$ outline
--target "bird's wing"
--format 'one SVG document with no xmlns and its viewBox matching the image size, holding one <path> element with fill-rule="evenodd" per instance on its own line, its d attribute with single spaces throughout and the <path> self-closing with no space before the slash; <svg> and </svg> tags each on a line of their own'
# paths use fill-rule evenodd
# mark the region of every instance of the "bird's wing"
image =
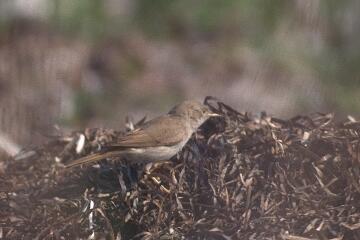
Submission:
<svg viewBox="0 0 360 240">
<path fill-rule="evenodd" d="M 177 144 L 183 141 L 187 136 L 188 132 L 185 125 L 184 121 L 182 121 L 176 116 L 162 116 L 145 123 L 142 127 L 133 131 L 117 140 L 116 143 L 111 144 L 106 147 L 113 147 L 117 148 L 130 147 L 134 148 L 149 147 L 169 145 Z"/>
<path fill-rule="evenodd" d="M 178 144 L 188 137 L 188 131 L 186 127 L 185 123 L 175 116 L 168 117 L 162 116 L 145 123 L 141 128 L 137 129 L 122 137 L 115 142 L 104 146 L 100 152 L 92 154 L 76 160 L 66 165 L 67 168 L 69 168 L 87 163 L 96 162 L 102 159 L 119 156 L 125 148 L 135 148 L 150 147 L 172 145 Z"/>
</svg>

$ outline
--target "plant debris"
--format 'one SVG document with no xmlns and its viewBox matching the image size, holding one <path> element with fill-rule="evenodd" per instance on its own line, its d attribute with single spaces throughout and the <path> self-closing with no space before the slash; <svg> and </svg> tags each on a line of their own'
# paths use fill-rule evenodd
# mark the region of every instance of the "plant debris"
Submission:
<svg viewBox="0 0 360 240">
<path fill-rule="evenodd" d="M 360 239 L 360 123 L 350 116 L 346 122 L 335 122 L 332 114 L 316 114 L 309 116 L 297 116 L 288 120 L 284 120 L 269 116 L 265 113 L 255 116 L 248 113 L 241 113 L 209 96 L 204 102 L 214 111 L 224 117 L 208 120 L 191 139 L 181 153 L 169 161 L 145 165 L 129 165 L 120 161 L 104 161 L 99 164 L 70 169 L 64 169 L 64 163 L 98 150 L 104 143 L 113 141 L 124 132 L 107 129 L 88 129 L 52 139 L 44 146 L 31 150 L 32 154 L 0 162 L 0 239 L 201 239 L 275 239 L 298 240 L 323 239 Z"/>
</svg>

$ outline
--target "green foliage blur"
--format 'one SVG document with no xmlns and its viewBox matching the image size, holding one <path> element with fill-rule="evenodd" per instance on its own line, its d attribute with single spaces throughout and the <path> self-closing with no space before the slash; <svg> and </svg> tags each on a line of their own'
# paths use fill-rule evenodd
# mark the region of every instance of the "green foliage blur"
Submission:
<svg viewBox="0 0 360 240">
<path fill-rule="evenodd" d="M 110 105 L 114 107 L 129 102 L 142 106 L 150 103 L 149 98 L 155 98 L 157 103 L 161 102 L 157 92 L 146 91 L 131 94 L 126 90 L 130 82 L 140 77 L 146 67 L 144 62 L 148 56 L 141 58 L 141 50 L 130 50 L 133 46 L 128 44 L 130 35 L 141 36 L 148 42 L 162 44 L 169 43 L 189 52 L 194 50 L 186 46 L 206 43 L 210 55 L 191 59 L 191 53 L 185 56 L 190 72 L 197 68 L 206 68 L 200 75 L 200 79 L 206 72 L 207 63 L 214 58 L 227 71 L 241 72 L 243 63 L 247 61 L 242 54 L 246 48 L 261 61 L 248 59 L 260 73 L 265 64 L 255 65 L 261 62 L 271 66 L 272 71 L 266 76 L 269 86 L 281 79 L 302 78 L 306 80 L 307 76 L 321 86 L 319 94 L 326 104 L 327 108 L 318 111 L 334 111 L 347 114 L 356 112 L 360 107 L 360 28 L 360 20 L 357 16 L 360 9 L 360 4 L 355 0 L 338 1 L 334 0 L 275 0 L 271 1 L 257 0 L 184 0 L 180 1 L 158 0 L 149 1 L 145 0 L 54 0 L 48 2 L 47 14 L 39 21 L 46 24 L 50 32 L 72 39 L 78 39 L 86 45 L 92 46 L 95 57 L 88 64 L 100 73 L 100 78 L 113 80 L 104 82 L 106 89 L 93 93 L 81 89 L 74 98 L 75 106 L 74 115 L 70 121 L 81 123 L 94 116 L 112 116 L 112 109 L 105 110 L 103 105 Z M 171 83 L 161 97 L 170 103 L 187 96 L 180 91 L 187 91 L 178 84 Z M 294 96 L 299 110 L 308 110 L 310 104 L 307 96 Z M 0 18 L 0 33 L 4 34 L 10 27 L 3 14 Z M 103 61 L 102 53 L 99 49 L 105 49 L 106 58 L 113 59 Z M 163 104 L 161 111 L 167 109 L 167 105 Z M 311 84 L 307 83 L 306 87 L 311 91 Z M 280 85 L 286 89 L 286 81 Z M 238 79 L 243 75 L 239 74 Z"/>
<path fill-rule="evenodd" d="M 329 101 L 334 105 L 346 111 L 360 108 L 359 94 L 360 74 L 360 31 L 356 26 L 359 22 L 355 18 L 356 13 L 355 9 L 359 9 L 357 1 L 353 0 L 341 1 L 319 1 L 313 21 L 306 22 L 295 7 L 296 1 L 277 0 L 271 1 L 251 0 L 207 0 L 203 1 L 195 0 L 172 1 L 166 0 L 140 0 L 134 1 L 131 13 L 121 16 L 107 16 L 104 1 L 98 0 L 89 1 L 83 0 L 76 1 L 66 0 L 57 0 L 54 13 L 51 18 L 53 24 L 66 34 L 74 34 L 95 40 L 109 36 L 117 36 L 126 34 L 130 30 L 136 29 L 157 41 L 205 41 L 226 42 L 226 47 L 231 49 L 236 47 L 239 41 L 261 53 L 270 62 L 274 62 L 284 68 L 291 68 L 291 62 L 296 61 L 293 58 L 310 68 L 321 80 L 324 87 L 329 93 Z M 296 39 L 296 45 L 289 47 L 287 41 L 293 41 L 291 34 L 300 35 L 306 35 L 306 31 L 318 31 L 323 40 L 319 48 L 314 41 L 306 37 Z M 276 34 L 283 25 L 288 33 L 287 38 L 283 39 Z M 312 24 L 319 24 L 320 28 L 312 28 Z"/>
</svg>

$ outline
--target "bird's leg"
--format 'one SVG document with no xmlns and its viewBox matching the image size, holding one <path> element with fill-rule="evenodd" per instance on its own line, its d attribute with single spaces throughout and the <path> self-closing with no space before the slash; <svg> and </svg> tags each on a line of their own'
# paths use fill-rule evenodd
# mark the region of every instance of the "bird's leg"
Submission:
<svg viewBox="0 0 360 240">
<path fill-rule="evenodd" d="M 138 180 L 138 174 L 137 170 L 133 165 L 125 164 L 121 162 L 115 162 L 115 170 L 118 176 L 120 185 L 123 192 L 125 189 L 125 193 L 128 185 L 128 188 L 133 189 L 135 188 Z"/>
<path fill-rule="evenodd" d="M 130 184 L 130 188 L 132 189 L 136 188 L 138 180 L 139 180 L 138 169 L 139 168 L 132 165 L 128 165 L 126 169 L 127 169 L 127 173 L 129 178 Z M 141 169 L 140 167 L 139 169 Z"/>
</svg>

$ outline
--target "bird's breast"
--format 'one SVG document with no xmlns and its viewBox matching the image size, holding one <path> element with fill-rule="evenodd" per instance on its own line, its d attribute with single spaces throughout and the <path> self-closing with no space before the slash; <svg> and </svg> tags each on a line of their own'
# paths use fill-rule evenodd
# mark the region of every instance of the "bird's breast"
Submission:
<svg viewBox="0 0 360 240">
<path fill-rule="evenodd" d="M 138 162 L 144 162 L 161 161 L 168 160 L 175 155 L 182 149 L 186 142 L 182 143 L 171 146 L 159 146 L 155 147 L 137 148 L 131 148 L 127 150 L 125 156 L 129 161 Z"/>
</svg>

